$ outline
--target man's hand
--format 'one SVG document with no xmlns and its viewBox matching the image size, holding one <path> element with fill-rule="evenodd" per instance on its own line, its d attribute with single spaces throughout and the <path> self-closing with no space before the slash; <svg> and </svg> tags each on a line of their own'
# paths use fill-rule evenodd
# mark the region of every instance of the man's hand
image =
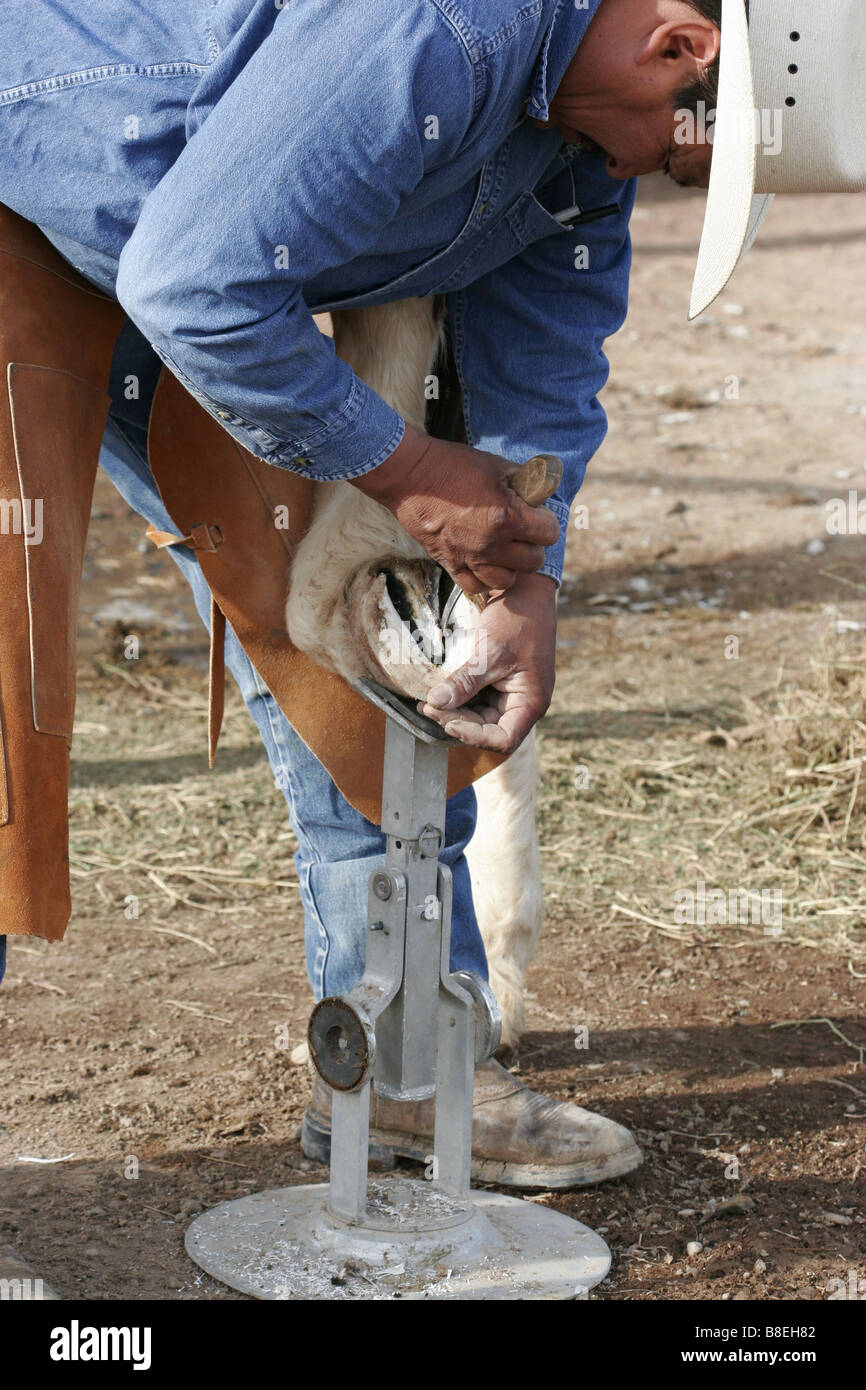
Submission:
<svg viewBox="0 0 866 1390">
<path fill-rule="evenodd" d="M 508 753 L 515 750 L 549 706 L 555 681 L 556 587 L 551 577 L 534 574 L 519 576 L 509 590 L 493 597 L 482 614 L 475 636 L 474 654 L 470 661 L 429 692 L 428 701 L 418 705 L 419 710 L 466 744 Z M 470 709 L 466 705 L 482 692 Z"/>
<path fill-rule="evenodd" d="M 351 482 L 365 494 L 385 505 L 409 534 L 421 544 L 432 558 L 442 565 L 467 594 L 509 589 L 519 575 L 537 571 L 544 562 L 543 548 L 555 543 L 559 536 L 559 523 L 547 508 L 531 508 L 508 487 L 507 480 L 517 467 L 502 458 L 466 446 L 434 439 L 407 425 L 403 442 L 383 464 Z"/>
</svg>

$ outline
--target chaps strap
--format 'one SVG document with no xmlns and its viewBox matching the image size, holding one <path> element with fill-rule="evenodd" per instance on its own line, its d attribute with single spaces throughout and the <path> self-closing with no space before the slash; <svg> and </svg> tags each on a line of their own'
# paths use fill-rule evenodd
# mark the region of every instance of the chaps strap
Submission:
<svg viewBox="0 0 866 1390">
<path fill-rule="evenodd" d="M 208 744 L 209 766 L 213 767 L 224 713 L 225 693 L 225 651 L 226 619 L 215 597 L 211 593 L 210 623 L 208 714 Z M 200 523 L 191 527 L 187 536 L 178 536 L 150 525 L 146 529 L 146 537 L 159 549 L 177 546 L 185 546 L 196 551 L 215 553 L 224 540 L 219 524 Z"/>
</svg>

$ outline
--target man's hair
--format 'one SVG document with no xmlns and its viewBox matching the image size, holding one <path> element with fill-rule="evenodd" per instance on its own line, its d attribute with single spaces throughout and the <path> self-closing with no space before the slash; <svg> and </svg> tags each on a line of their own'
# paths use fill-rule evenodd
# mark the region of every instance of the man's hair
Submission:
<svg viewBox="0 0 866 1390">
<path fill-rule="evenodd" d="M 700 102 L 704 102 L 709 109 L 715 108 L 718 94 L 719 62 L 718 57 L 715 62 L 704 70 L 699 78 L 688 86 L 680 90 L 674 97 L 675 110 L 689 110 L 696 113 Z M 721 31 L 721 0 L 685 0 L 689 5 Z"/>
</svg>

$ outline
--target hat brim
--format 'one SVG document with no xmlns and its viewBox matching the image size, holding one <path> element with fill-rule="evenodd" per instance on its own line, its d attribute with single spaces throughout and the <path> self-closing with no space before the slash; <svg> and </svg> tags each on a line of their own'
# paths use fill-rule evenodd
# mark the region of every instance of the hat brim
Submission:
<svg viewBox="0 0 866 1390">
<path fill-rule="evenodd" d="M 705 217 L 688 318 L 695 319 L 720 295 L 736 268 L 753 243 L 772 203 L 772 195 L 755 195 L 756 153 L 754 134 L 755 100 L 748 24 L 745 0 L 722 0 L 722 41 L 715 136 Z"/>
</svg>

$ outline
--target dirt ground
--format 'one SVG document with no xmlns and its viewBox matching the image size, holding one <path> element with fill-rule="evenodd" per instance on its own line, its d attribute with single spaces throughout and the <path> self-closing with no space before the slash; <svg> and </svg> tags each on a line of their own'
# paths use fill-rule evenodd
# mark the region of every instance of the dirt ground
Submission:
<svg viewBox="0 0 866 1390">
<path fill-rule="evenodd" d="M 542 825 L 548 921 L 531 979 L 528 1029 L 513 1064 L 533 1087 L 607 1113 L 636 1131 L 646 1162 L 632 1177 L 592 1191 L 532 1196 L 601 1230 L 615 1257 L 599 1299 L 820 1299 L 866 1275 L 866 1022 L 866 812 L 858 783 L 865 754 L 862 538 L 827 535 L 825 503 L 866 485 L 866 201 L 786 199 L 775 207 L 760 243 L 723 297 L 696 326 L 683 321 L 703 202 L 651 181 L 636 210 L 632 310 L 611 348 L 610 434 L 581 496 L 590 525 L 572 531 L 561 611 L 560 683 L 543 731 Z M 150 551 L 137 520 L 102 480 L 97 493 L 82 602 L 80 684 L 71 805 L 74 916 L 63 946 L 14 938 L 1 997 L 0 1231 L 66 1299 L 235 1299 L 183 1253 L 183 1234 L 194 1212 L 240 1194 L 327 1176 L 303 1158 L 296 1137 L 311 1080 L 288 1054 L 304 1035 L 309 1003 L 291 833 L 251 724 L 234 697 L 215 769 L 208 773 L 205 752 L 205 642 L 171 560 Z M 697 886 L 778 894 L 772 921 L 684 922 L 676 905 Z M 125 660 L 124 637 L 138 636 L 139 660 Z"/>
</svg>

